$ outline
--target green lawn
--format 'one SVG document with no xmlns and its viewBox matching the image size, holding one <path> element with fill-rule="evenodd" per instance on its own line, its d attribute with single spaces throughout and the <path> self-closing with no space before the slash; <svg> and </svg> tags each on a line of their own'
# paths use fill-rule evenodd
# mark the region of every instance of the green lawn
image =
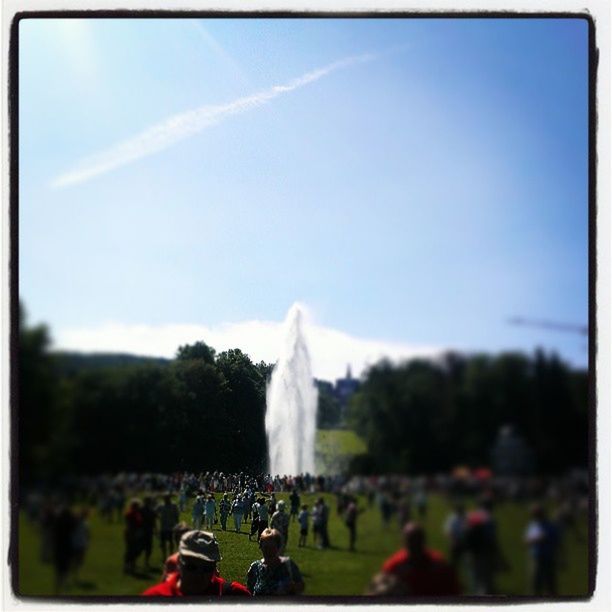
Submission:
<svg viewBox="0 0 612 612">
<path fill-rule="evenodd" d="M 399 529 L 394 521 L 387 530 L 382 528 L 379 513 L 375 507 L 368 509 L 364 497 L 358 501 L 363 509 L 358 527 L 357 553 L 348 552 L 348 532 L 335 510 L 335 499 L 330 495 L 325 496 L 331 509 L 330 536 L 333 549 L 321 551 L 314 548 L 310 539 L 308 548 L 298 548 L 298 523 L 291 524 L 288 553 L 298 564 L 305 577 L 307 595 L 361 595 L 371 577 L 380 567 L 383 560 L 400 546 Z M 123 541 L 123 524 L 103 522 L 94 512 L 90 518 L 92 541 L 78 584 L 70 584 L 65 595 L 136 595 L 159 580 L 162 559 L 159 547 L 154 549 L 152 560 L 160 570 L 136 577 L 124 575 L 122 571 Z M 511 566 L 510 571 L 499 575 L 498 585 L 501 592 L 511 595 L 527 594 L 526 553 L 522 538 L 528 515 L 526 507 L 509 503 L 497 505 L 495 512 L 498 521 L 501 543 Z M 46 596 L 53 594 L 53 576 L 51 566 L 40 563 L 40 545 L 36 528 L 22 515 L 19 522 L 19 589 L 21 595 Z M 249 542 L 245 530 L 249 529 L 248 523 L 241 534 L 216 530 L 223 558 L 218 567 L 225 578 L 244 582 L 249 563 L 260 556 L 256 542 Z M 560 595 L 585 595 L 587 591 L 587 543 L 576 541 L 574 534 L 568 534 L 567 565 L 560 575 Z M 431 495 L 428 514 L 425 521 L 431 546 L 446 551 L 446 545 L 440 528 L 448 511 L 446 500 Z M 303 502 L 312 505 L 316 495 L 303 495 Z M 586 537 L 586 518 L 579 527 Z M 182 519 L 190 519 L 186 511 Z"/>
<path fill-rule="evenodd" d="M 315 455 L 316 453 L 316 473 L 344 473 L 352 457 L 367 452 L 367 448 L 365 443 L 354 431 L 346 430 L 333 430 L 318 430 L 317 433 Z"/>
</svg>

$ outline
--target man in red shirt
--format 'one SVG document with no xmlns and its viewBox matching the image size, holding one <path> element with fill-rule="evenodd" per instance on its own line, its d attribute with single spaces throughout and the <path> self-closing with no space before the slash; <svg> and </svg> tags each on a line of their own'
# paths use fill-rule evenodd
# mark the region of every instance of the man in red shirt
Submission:
<svg viewBox="0 0 612 612">
<path fill-rule="evenodd" d="M 405 548 L 399 551 L 386 560 L 382 568 L 383 573 L 394 577 L 401 586 L 406 595 L 435 597 L 440 596 L 455 596 L 461 594 L 461 588 L 455 571 L 439 551 L 426 548 L 426 536 L 423 528 L 419 523 L 411 522 L 404 527 Z"/>
<path fill-rule="evenodd" d="M 228 595 L 247 596 L 251 595 L 245 586 L 237 582 L 227 582 L 216 572 L 216 564 L 221 558 L 218 543 L 213 534 L 208 532 L 194 530 L 184 534 L 180 541 L 178 555 L 178 571 L 168 576 L 166 580 L 146 590 L 143 596 L 163 596 L 167 597 L 188 596 L 215 597 Z"/>
</svg>

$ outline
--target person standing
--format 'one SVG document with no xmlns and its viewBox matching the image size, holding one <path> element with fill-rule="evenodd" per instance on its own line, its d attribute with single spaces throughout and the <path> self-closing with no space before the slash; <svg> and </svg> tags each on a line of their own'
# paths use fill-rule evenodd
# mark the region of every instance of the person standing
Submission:
<svg viewBox="0 0 612 612">
<path fill-rule="evenodd" d="M 157 596 L 168 597 L 191 596 L 209 597 L 232 596 L 242 596 L 247 597 L 251 594 L 245 586 L 237 582 L 227 582 L 219 574 L 217 570 L 217 562 L 222 559 L 217 541 L 212 533 L 196 530 L 192 530 L 183 535 L 179 546 L 178 557 L 178 571 L 169 574 L 162 582 L 151 587 L 143 592 L 142 596 L 153 597 Z"/>
<path fill-rule="evenodd" d="M 462 503 L 458 503 L 455 507 L 454 511 L 447 519 L 444 525 L 444 532 L 449 539 L 450 559 L 451 564 L 456 568 L 458 568 L 463 554 L 465 550 L 465 540 L 467 528 L 467 522 L 465 508 Z"/>
<path fill-rule="evenodd" d="M 382 573 L 393 576 L 408 596 L 451 596 L 461 594 L 461 589 L 456 572 L 439 551 L 427 548 L 425 531 L 421 525 L 415 522 L 410 522 L 403 528 L 404 540 L 404 547 L 385 561 L 382 568 Z"/>
<path fill-rule="evenodd" d="M 414 498 L 414 502 L 421 520 L 425 520 L 427 513 L 427 494 L 424 487 L 422 485 L 416 492 Z"/>
<path fill-rule="evenodd" d="M 304 590 L 304 582 L 298 566 L 289 557 L 280 555 L 282 540 L 282 536 L 278 530 L 266 528 L 262 533 L 260 541 L 260 548 L 264 557 L 252 563 L 247 574 L 247 587 L 254 596 L 273 596 L 300 595 Z"/>
<path fill-rule="evenodd" d="M 75 527 L 75 517 L 71 509 L 66 505 L 60 507 L 55 517 L 53 524 L 53 542 L 52 559 L 55 572 L 55 590 L 56 594 L 60 593 L 64 586 L 73 560 L 73 552 L 72 539 Z"/>
<path fill-rule="evenodd" d="M 531 586 L 533 593 L 537 596 L 544 595 L 557 596 L 557 579 L 559 540 L 559 531 L 556 525 L 548 519 L 545 509 L 542 505 L 536 503 L 531 512 L 532 519 L 527 528 L 525 535 L 525 541 L 529 548 L 532 563 L 531 572 Z"/>
<path fill-rule="evenodd" d="M 192 524 L 195 530 L 199 530 L 201 529 L 204 513 L 204 499 L 202 495 L 198 494 L 195 499 L 194 504 L 192 508 Z"/>
<path fill-rule="evenodd" d="M 257 534 L 259 539 L 259 505 L 256 501 L 252 504 L 251 509 L 252 520 L 251 523 L 249 537 L 249 541 L 252 541 L 252 537 Z"/>
<path fill-rule="evenodd" d="M 76 514 L 74 528 L 72 532 L 72 568 L 74 577 L 78 582 L 80 570 L 84 562 L 85 557 L 90 541 L 90 529 L 88 520 L 89 512 L 87 508 L 84 508 Z"/>
<path fill-rule="evenodd" d="M 290 496 L 290 517 L 291 523 L 295 519 L 297 519 L 300 507 L 300 497 L 298 493 L 296 488 L 293 488 L 292 492 Z"/>
<path fill-rule="evenodd" d="M 492 514 L 492 501 L 487 496 L 480 500 L 478 508 L 468 513 L 466 519 L 465 544 L 465 551 L 472 582 L 472 592 L 477 595 L 487 595 L 496 593 L 495 574 L 499 571 L 507 569 L 508 565 L 500 549 L 497 537 L 497 526 Z"/>
<path fill-rule="evenodd" d="M 187 501 L 187 492 L 186 483 L 183 481 L 180 486 L 178 504 L 179 512 L 181 513 L 185 510 Z"/>
<path fill-rule="evenodd" d="M 272 492 L 268 502 L 268 513 L 270 517 L 275 513 L 277 509 L 276 504 L 277 506 L 277 502 L 276 497 L 274 492 Z"/>
<path fill-rule="evenodd" d="M 355 551 L 356 534 L 357 518 L 359 511 L 357 507 L 356 499 L 354 497 L 350 497 L 346 508 L 344 517 L 345 523 L 349 531 L 349 551 Z"/>
<path fill-rule="evenodd" d="M 156 521 L 157 515 L 153 506 L 153 498 L 149 495 L 144 498 L 144 504 L 141 510 L 142 518 L 142 549 L 144 553 L 145 563 L 145 568 L 150 568 L 150 560 L 153 544 L 153 539 L 156 528 Z"/>
<path fill-rule="evenodd" d="M 381 517 L 381 521 L 384 528 L 388 528 L 390 521 L 394 511 L 394 506 L 390 496 L 388 492 L 384 491 L 381 491 L 378 497 L 378 501 Z"/>
<path fill-rule="evenodd" d="M 412 509 L 410 500 L 407 495 L 400 495 L 399 499 L 397 503 L 397 515 L 399 527 L 402 528 L 406 524 L 412 520 Z"/>
<path fill-rule="evenodd" d="M 309 518 L 308 507 L 305 503 L 301 508 L 301 510 L 298 516 L 298 522 L 300 526 L 300 535 L 298 545 L 300 547 L 306 546 L 308 531 L 308 526 Z"/>
<path fill-rule="evenodd" d="M 123 485 L 116 485 L 113 496 L 113 506 L 115 510 L 116 514 L 117 522 L 121 522 L 125 504 L 126 496 Z"/>
<path fill-rule="evenodd" d="M 289 517 L 285 510 L 285 503 L 283 499 L 277 502 L 277 511 L 271 516 L 270 527 L 277 530 L 281 534 L 282 540 L 280 547 L 281 555 L 285 550 L 288 543 Z"/>
<path fill-rule="evenodd" d="M 171 495 L 169 493 L 164 496 L 164 503 L 158 507 L 157 512 L 159 520 L 160 548 L 161 546 L 162 559 L 166 559 L 173 547 L 173 530 L 175 526 L 179 521 L 179 516 L 178 507 L 172 501 Z"/>
<path fill-rule="evenodd" d="M 313 507 L 312 514 L 313 538 L 314 543 L 317 548 L 322 549 L 322 520 L 323 520 L 322 511 L 321 499 L 318 499 L 315 503 Z"/>
<path fill-rule="evenodd" d="M 242 499 L 240 495 L 236 495 L 232 503 L 231 512 L 233 516 L 235 528 L 236 533 L 241 531 L 242 520 L 244 511 L 244 504 Z"/>
<path fill-rule="evenodd" d="M 269 521 L 268 506 L 266 505 L 266 501 L 264 497 L 260 497 L 256 504 L 257 508 L 258 520 L 258 540 L 259 542 L 262 533 L 268 526 Z"/>
<path fill-rule="evenodd" d="M 230 503 L 228 499 L 228 494 L 224 493 L 220 502 L 219 507 L 219 514 L 221 526 L 223 531 L 226 531 L 227 525 L 227 519 L 230 512 L 231 507 Z"/>
<path fill-rule="evenodd" d="M 328 524 L 329 520 L 329 507 L 327 506 L 323 497 L 322 496 L 319 500 L 321 511 L 321 544 L 322 548 L 328 548 L 331 546 L 329 538 Z"/>
<path fill-rule="evenodd" d="M 124 573 L 134 574 L 136 561 L 141 552 L 142 540 L 142 503 L 138 498 L 134 498 L 130 503 L 124 517 L 125 522 L 124 539 L 125 543 L 124 566 Z"/>
<path fill-rule="evenodd" d="M 244 503 L 244 507 L 243 522 L 248 523 L 250 519 L 251 515 L 252 506 L 251 497 L 251 491 L 248 484 L 243 491 L 242 498 Z"/>
<path fill-rule="evenodd" d="M 216 512 L 216 503 L 213 495 L 209 494 L 207 499 L 204 505 L 204 518 L 205 526 L 208 531 L 212 531 Z"/>
</svg>

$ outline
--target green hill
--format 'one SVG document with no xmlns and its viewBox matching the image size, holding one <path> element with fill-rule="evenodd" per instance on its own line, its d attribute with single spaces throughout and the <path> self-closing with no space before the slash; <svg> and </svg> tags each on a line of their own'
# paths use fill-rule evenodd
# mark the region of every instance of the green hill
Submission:
<svg viewBox="0 0 612 612">
<path fill-rule="evenodd" d="M 315 454 L 316 472 L 324 474 L 345 472 L 351 459 L 355 456 L 365 453 L 367 449 L 365 442 L 354 432 L 349 430 L 331 429 L 317 431 Z"/>
</svg>

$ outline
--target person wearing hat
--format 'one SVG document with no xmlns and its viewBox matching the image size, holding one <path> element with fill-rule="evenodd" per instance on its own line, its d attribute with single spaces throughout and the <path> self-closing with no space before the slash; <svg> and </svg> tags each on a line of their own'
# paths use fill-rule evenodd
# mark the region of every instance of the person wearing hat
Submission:
<svg viewBox="0 0 612 612">
<path fill-rule="evenodd" d="M 461 590 L 457 575 L 453 567 L 448 563 L 440 552 L 426 547 L 426 536 L 424 528 L 416 522 L 409 522 L 403 529 L 405 547 L 386 560 L 382 568 L 382 573 L 394 575 L 401 583 L 407 594 L 414 596 L 446 596 L 461 595 Z"/>
<path fill-rule="evenodd" d="M 304 591 L 305 585 L 300 571 L 295 562 L 286 556 L 280 556 L 282 541 L 281 533 L 275 529 L 267 528 L 262 532 L 259 545 L 263 555 L 262 559 L 253 562 L 249 568 L 247 575 L 247 587 L 254 596 L 287 595 L 299 595 Z"/>
<path fill-rule="evenodd" d="M 229 595 L 240 596 L 250 596 L 248 589 L 243 585 L 237 582 L 226 582 L 217 571 L 217 562 L 222 559 L 218 544 L 213 533 L 197 530 L 193 530 L 184 534 L 179 545 L 178 558 L 178 571 L 168 576 L 166 580 L 145 590 L 142 596 L 163 596 L 167 597 L 188 596 L 194 596 L 213 597 Z"/>
<path fill-rule="evenodd" d="M 270 523 L 270 527 L 279 531 L 282 537 L 282 541 L 280 549 L 280 553 L 284 552 L 288 542 L 289 518 L 288 514 L 285 511 L 285 500 L 280 500 L 277 504 L 277 511 L 272 516 Z"/>
</svg>

